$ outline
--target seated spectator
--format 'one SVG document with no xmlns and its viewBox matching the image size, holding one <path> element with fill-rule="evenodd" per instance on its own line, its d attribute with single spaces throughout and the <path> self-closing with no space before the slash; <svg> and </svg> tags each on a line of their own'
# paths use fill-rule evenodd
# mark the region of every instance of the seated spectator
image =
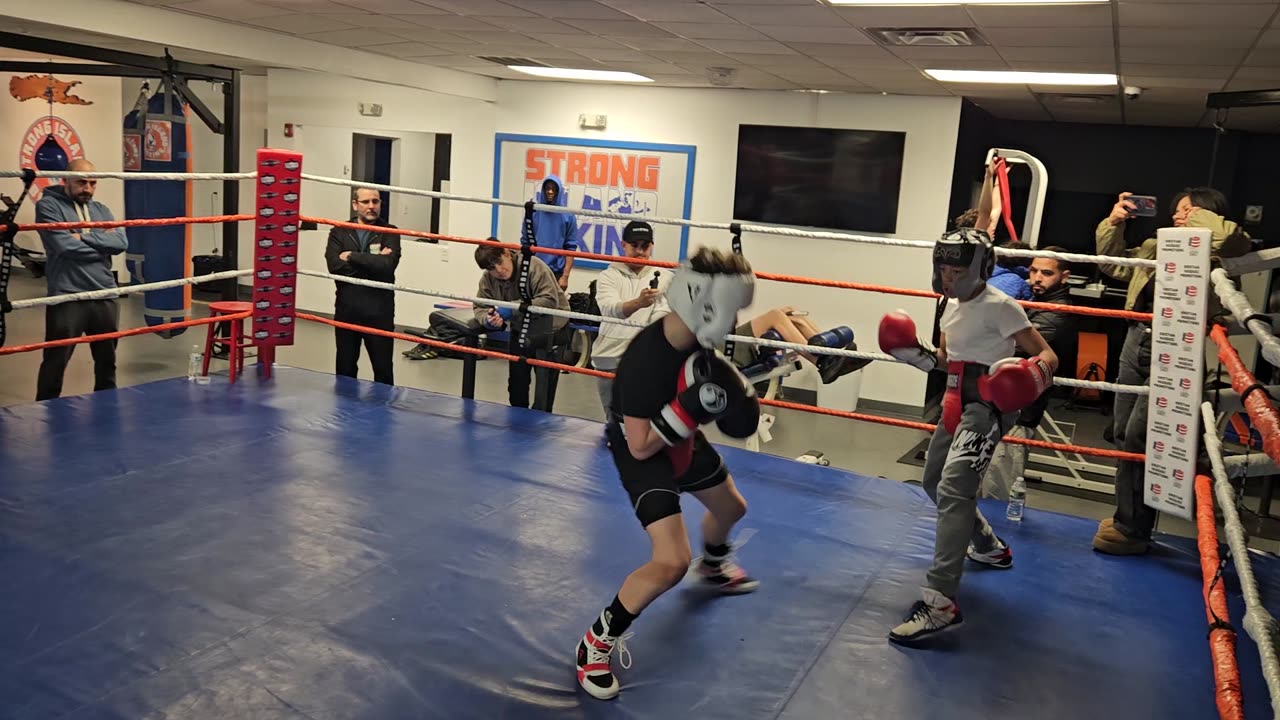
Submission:
<svg viewBox="0 0 1280 720">
<path fill-rule="evenodd" d="M 822 333 L 808 319 L 808 312 L 788 306 L 770 310 L 740 325 L 735 331 L 735 335 L 777 340 L 791 343 L 854 350 L 858 349 L 852 338 L 852 331 L 845 327 Z M 824 384 L 828 384 L 842 376 L 862 368 L 871 361 L 839 356 L 821 355 L 799 351 L 799 355 L 816 366 Z M 757 362 L 761 355 L 780 352 L 778 349 L 741 343 L 735 343 L 732 360 L 739 368 L 749 366 Z M 839 330 L 846 330 L 848 337 L 837 337 Z"/>
<path fill-rule="evenodd" d="M 510 334 L 510 353 L 550 361 L 556 349 L 566 345 L 570 337 L 567 318 L 536 313 L 532 315 L 525 346 L 520 347 L 519 338 L 523 316 L 518 310 L 476 304 L 474 313 L 476 320 L 489 330 L 507 330 Z M 516 271 L 520 262 L 517 252 L 493 246 L 478 246 L 474 254 L 476 263 L 484 272 L 479 283 L 477 297 L 512 302 L 520 302 L 519 279 Z M 544 262 L 535 256 L 530 258 L 529 287 L 533 306 L 569 310 L 568 300 L 553 272 Z M 508 380 L 509 403 L 513 407 L 528 408 L 532 366 L 523 362 L 510 362 Z M 537 386 L 533 409 L 551 413 L 560 371 L 537 367 Z"/>
<path fill-rule="evenodd" d="M 1032 300 L 1033 296 L 1032 290 L 1027 280 L 1030 258 L 1014 257 L 998 254 L 996 265 L 988 282 L 991 286 L 1016 300 L 1027 301 Z M 999 246 L 1004 248 L 1025 250 L 1030 249 L 1026 243 L 1019 241 L 1009 241 Z"/>
</svg>

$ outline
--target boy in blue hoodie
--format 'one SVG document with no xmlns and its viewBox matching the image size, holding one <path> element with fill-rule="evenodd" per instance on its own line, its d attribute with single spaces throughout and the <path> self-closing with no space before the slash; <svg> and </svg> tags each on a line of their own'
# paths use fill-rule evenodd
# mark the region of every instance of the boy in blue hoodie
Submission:
<svg viewBox="0 0 1280 720">
<path fill-rule="evenodd" d="M 574 214 L 534 210 L 533 221 L 536 243 L 539 248 L 551 248 L 578 251 L 578 225 Z M 544 179 L 539 190 L 533 197 L 533 201 L 538 204 L 568 207 L 568 200 L 561 181 L 558 176 L 551 174 Z M 567 290 L 568 281 L 574 258 L 562 255 L 539 253 L 538 257 L 544 261 L 555 275 L 562 290 Z M 526 233 L 522 229 L 522 242 L 529 242 Z"/>
</svg>

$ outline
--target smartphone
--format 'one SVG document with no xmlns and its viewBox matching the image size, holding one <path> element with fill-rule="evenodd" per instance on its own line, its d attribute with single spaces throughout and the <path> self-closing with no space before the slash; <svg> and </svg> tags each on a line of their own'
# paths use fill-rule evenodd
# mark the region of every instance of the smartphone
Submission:
<svg viewBox="0 0 1280 720">
<path fill-rule="evenodd" d="M 1132 215 L 1139 217 L 1155 217 L 1157 214 L 1157 200 L 1156 196 L 1132 195 L 1126 199 L 1136 205 Z"/>
</svg>

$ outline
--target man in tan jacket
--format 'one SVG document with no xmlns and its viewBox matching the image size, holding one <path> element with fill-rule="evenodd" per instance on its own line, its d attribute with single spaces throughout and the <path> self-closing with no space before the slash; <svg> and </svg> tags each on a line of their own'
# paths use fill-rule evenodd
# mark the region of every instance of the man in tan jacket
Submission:
<svg viewBox="0 0 1280 720">
<path fill-rule="evenodd" d="M 1119 461 L 1117 465 L 1115 485 L 1116 509 L 1113 517 L 1102 521 L 1093 540 L 1093 549 L 1109 554 L 1124 555 L 1145 553 L 1149 546 L 1157 512 L 1144 504 L 1144 462 Z M 1212 261 L 1242 255 L 1250 250 L 1251 241 L 1236 223 L 1225 218 L 1228 208 L 1226 198 L 1217 190 L 1201 187 L 1186 190 L 1175 196 L 1171 209 L 1174 227 L 1202 227 L 1211 230 Z M 1110 215 L 1101 221 L 1096 230 L 1097 255 L 1156 259 L 1158 239 L 1148 238 L 1139 248 L 1127 249 L 1124 236 L 1127 221 L 1132 218 L 1137 207 L 1129 198 L 1133 193 L 1121 193 Z M 1115 443 L 1122 451 L 1145 453 L 1148 415 L 1146 397 L 1117 392 L 1114 405 L 1113 426 Z M 1117 384 L 1148 385 L 1151 359 L 1151 327 L 1149 322 L 1131 321 L 1121 352 Z M 1112 278 L 1129 282 L 1125 310 L 1152 312 L 1155 287 L 1152 269 L 1101 264 L 1102 271 Z M 1210 292 L 1210 315 L 1218 308 L 1216 297 Z"/>
<path fill-rule="evenodd" d="M 531 318 L 525 347 L 521 348 L 518 341 L 523 314 L 508 308 L 500 308 L 476 303 L 475 318 L 486 329 L 495 331 L 506 330 L 510 333 L 510 353 L 545 360 L 553 360 L 553 350 L 566 344 L 570 337 L 567 318 L 534 313 Z M 475 252 L 476 263 L 484 272 L 479 283 L 477 297 L 521 303 L 518 272 L 520 259 L 516 252 L 492 246 L 478 246 Z M 531 306 L 569 310 L 568 300 L 555 275 L 543 261 L 535 256 L 530 259 L 529 282 Z M 512 407 L 528 408 L 532 366 L 524 362 L 510 362 L 509 367 L 508 388 L 509 400 Z M 533 409 L 551 413 L 560 371 L 538 367 L 536 390 Z"/>
</svg>

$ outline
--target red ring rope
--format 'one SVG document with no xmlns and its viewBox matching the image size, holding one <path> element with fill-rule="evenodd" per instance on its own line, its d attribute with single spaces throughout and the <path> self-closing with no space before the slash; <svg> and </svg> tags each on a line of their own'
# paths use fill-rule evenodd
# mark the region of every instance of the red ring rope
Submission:
<svg viewBox="0 0 1280 720">
<path fill-rule="evenodd" d="M 23 345 L 0 347 L 0 356 L 46 349 L 48 348 L 90 343 L 152 333 L 164 332 L 170 330 L 202 325 L 247 319 L 252 315 L 251 311 L 240 313 L 222 315 L 136 328 L 120 331 L 48 341 Z"/>
<path fill-rule="evenodd" d="M 1230 618 L 1224 587 L 1224 580 L 1218 575 L 1220 563 L 1218 538 L 1211 478 L 1198 474 L 1195 480 L 1197 538 L 1203 582 L 1203 594 L 1206 610 L 1206 618 L 1211 628 L 1208 634 L 1215 681 L 1215 698 L 1221 720 L 1243 720 L 1244 716 L 1239 671 L 1235 655 L 1236 633 L 1229 627 L 1214 626 L 1215 619 L 1227 622 Z"/>
<path fill-rule="evenodd" d="M 311 314 L 299 312 L 295 316 L 300 320 L 307 320 L 347 330 L 423 344 L 456 352 L 462 352 L 511 361 L 520 361 L 520 357 L 511 354 L 458 345 L 419 336 L 367 327 L 338 321 Z M 905 428 L 932 433 L 937 426 L 926 423 L 893 419 L 853 412 L 828 409 L 775 400 L 760 399 L 761 403 L 765 405 Z M 1006 442 L 1056 451 L 1085 455 L 1143 462 L 1146 457 L 1141 454 L 1047 442 L 1023 438 L 1005 437 Z M 524 357 L 524 362 L 534 366 L 605 378 L 615 377 L 613 373 Z"/>
<path fill-rule="evenodd" d="M 899 288 L 870 284 L 812 278 L 808 277 L 756 271 L 755 275 L 760 279 L 798 284 L 936 299 L 941 296 L 931 291 Z M 1038 302 L 1019 301 L 1019 304 L 1029 309 L 1049 310 L 1073 314 L 1124 319 L 1142 322 L 1150 322 L 1153 314 L 1128 311 Z M 521 250 L 521 245 L 405 229 L 380 228 L 380 232 L 420 238 Z M 560 249 L 539 247 L 537 253 L 613 262 L 618 260 L 617 256 Z M 300 216 L 300 221 L 358 230 L 364 227 L 357 223 L 310 216 Z M 628 263 L 673 269 L 677 263 L 628 257 Z"/>
<path fill-rule="evenodd" d="M 1249 418 L 1262 437 L 1264 453 L 1274 462 L 1280 465 L 1280 418 L 1270 398 L 1263 392 L 1256 391 L 1250 393 L 1243 403 Z M 1230 344 L 1225 327 L 1215 324 L 1210 333 L 1210 338 L 1218 345 L 1218 357 L 1230 376 L 1232 388 L 1237 392 L 1242 393 L 1258 384 L 1256 378 L 1243 363 L 1234 347 Z"/>
<path fill-rule="evenodd" d="M 210 224 L 227 222 L 250 221 L 255 219 L 255 215 L 240 214 L 236 215 L 228 215 L 193 217 L 182 217 L 104 221 L 41 223 L 18 224 L 18 231 L 97 229 L 107 229 L 125 227 L 162 226 L 184 224 Z"/>
</svg>

